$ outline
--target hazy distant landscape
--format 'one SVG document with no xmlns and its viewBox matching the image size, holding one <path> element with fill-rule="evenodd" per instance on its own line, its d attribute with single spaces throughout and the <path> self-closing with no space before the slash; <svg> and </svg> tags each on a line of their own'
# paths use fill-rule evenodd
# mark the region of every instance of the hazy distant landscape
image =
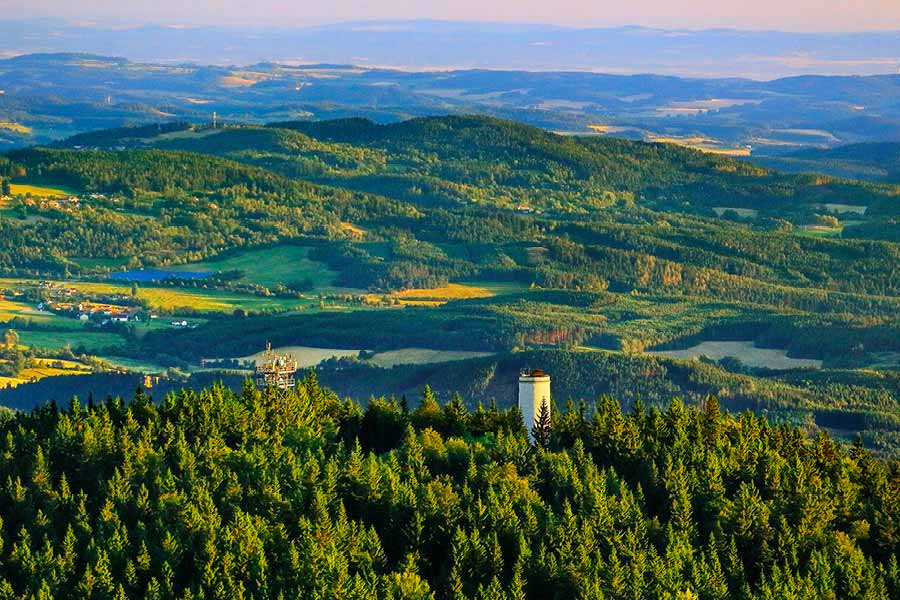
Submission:
<svg viewBox="0 0 900 600">
<path fill-rule="evenodd" d="M 544 71 L 587 71 L 617 74 L 653 74 L 695 77 L 741 77 L 766 80 L 795 75 L 857 75 L 896 74 L 900 65 L 900 32 L 805 33 L 724 29 L 665 29 L 633 26 L 619 27 L 567 27 L 550 25 L 419 20 L 361 21 L 315 26 L 279 26 L 144 25 L 129 23 L 71 22 L 47 19 L 24 21 L 0 21 L 0 54 L 83 52 L 124 57 L 143 62 L 210 64 L 228 66 L 274 62 L 286 64 L 352 64 L 370 68 L 384 67 L 420 70 L 478 69 Z"/>
<path fill-rule="evenodd" d="M 678 144 L 720 154 L 757 157 L 778 156 L 809 148 L 827 148 L 847 144 L 900 140 L 900 75 L 842 76 L 802 76 L 762 82 L 745 79 L 699 79 L 654 75 L 614 75 L 597 73 L 464 70 L 414 72 L 354 66 L 322 65 L 289 66 L 270 62 L 238 67 L 133 62 L 107 55 L 45 54 L 20 56 L 0 62 L 0 143 L 8 147 L 50 142 L 82 132 L 125 125 L 187 121 L 199 124 L 211 123 L 215 113 L 221 123 L 233 123 L 363 117 L 379 122 L 393 122 L 419 116 L 480 113 L 511 119 L 567 134 L 600 135 Z M 845 175 L 866 174 L 858 169 Z"/>
</svg>

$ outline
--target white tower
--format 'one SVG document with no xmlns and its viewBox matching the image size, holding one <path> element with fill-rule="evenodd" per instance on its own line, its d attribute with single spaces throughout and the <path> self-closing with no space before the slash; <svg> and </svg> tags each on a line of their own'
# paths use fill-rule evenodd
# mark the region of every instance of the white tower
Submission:
<svg viewBox="0 0 900 600">
<path fill-rule="evenodd" d="M 532 430 L 540 413 L 542 404 L 546 404 L 547 411 L 550 412 L 551 390 L 551 379 L 549 375 L 540 370 L 527 370 L 521 372 L 519 377 L 518 406 L 525 424 L 529 441 L 533 442 Z"/>
</svg>

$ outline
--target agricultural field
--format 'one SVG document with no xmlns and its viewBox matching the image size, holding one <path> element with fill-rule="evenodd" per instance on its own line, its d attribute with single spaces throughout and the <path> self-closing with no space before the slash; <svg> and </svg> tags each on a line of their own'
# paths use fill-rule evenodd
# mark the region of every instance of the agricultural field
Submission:
<svg viewBox="0 0 900 600">
<path fill-rule="evenodd" d="M 717 361 L 729 357 L 737 358 L 740 362 L 749 367 L 782 370 L 801 368 L 821 368 L 823 361 L 814 359 L 803 359 L 789 358 L 785 350 L 758 347 L 751 341 L 706 341 L 689 348 L 682 350 L 673 350 L 650 352 L 650 354 L 685 360 L 698 358 L 704 356 Z"/>
<path fill-rule="evenodd" d="M 32 128 L 19 123 L 7 121 L 0 121 L 0 130 L 4 130 L 23 135 L 32 135 Z"/>
<path fill-rule="evenodd" d="M 0 390 L 9 387 L 14 387 L 21 384 L 29 382 L 29 380 L 16 377 L 12 377 L 0 376 Z"/>
<path fill-rule="evenodd" d="M 37 365 L 24 370 L 19 374 L 20 378 L 30 380 L 40 379 L 46 377 L 65 375 L 77 375 L 90 373 L 92 369 L 89 365 L 74 361 L 50 359 L 36 359 Z"/>
<path fill-rule="evenodd" d="M 217 290 L 198 288 L 157 287 L 139 287 L 137 298 L 147 303 L 151 309 L 177 313 L 181 309 L 191 312 L 232 312 L 236 309 L 241 309 L 251 312 L 285 311 L 306 307 L 310 302 L 293 299 L 257 296 Z M 54 283 L 74 288 L 87 294 L 119 294 L 130 295 L 133 289 L 130 283 L 68 281 L 55 281 Z M 19 289 L 38 284 L 37 280 L 13 279 L 0 279 L 0 287 Z"/>
<path fill-rule="evenodd" d="M 83 324 L 73 319 L 66 318 L 47 311 L 40 311 L 35 307 L 27 303 L 14 300 L 0 299 L 0 322 L 7 322 L 16 318 L 26 319 L 32 323 L 44 326 L 51 326 L 55 328 L 78 329 L 82 328 Z"/>
<path fill-rule="evenodd" d="M 157 363 L 125 357 L 101 354 L 96 357 L 105 363 L 115 368 L 122 369 L 139 373 L 161 373 L 166 371 L 166 367 Z"/>
<path fill-rule="evenodd" d="M 727 207 L 713 207 L 712 209 L 718 217 L 722 217 L 727 212 L 731 211 L 743 218 L 754 218 L 758 216 L 758 211 L 754 209 Z"/>
<path fill-rule="evenodd" d="M 452 351 L 412 347 L 376 353 L 362 362 L 383 368 L 389 368 L 399 365 L 410 365 L 439 363 L 491 356 L 494 353 L 484 352 Z M 283 346 L 272 349 L 277 354 L 288 354 L 298 361 L 299 368 L 306 368 L 315 367 L 323 361 L 332 358 L 346 358 L 358 356 L 361 351 L 348 349 L 319 348 L 306 346 Z M 238 358 L 239 362 L 250 361 L 256 362 L 264 359 L 266 353 L 262 351 L 254 354 Z"/>
<path fill-rule="evenodd" d="M 360 350 L 336 349 L 320 348 L 304 346 L 283 346 L 272 349 L 275 353 L 280 355 L 287 354 L 291 356 L 297 361 L 300 368 L 306 368 L 313 367 L 330 358 L 339 358 L 357 356 Z M 261 351 L 254 354 L 238 358 L 239 361 L 251 361 L 255 362 L 264 360 L 265 356 L 265 352 Z"/>
<path fill-rule="evenodd" d="M 21 371 L 17 377 L 0 377 L 0 389 L 42 379 L 49 377 L 56 377 L 88 374 L 92 372 L 92 368 L 88 365 L 75 361 L 51 359 L 47 358 L 37 358 L 34 365 Z"/>
<path fill-rule="evenodd" d="M 453 300 L 488 298 L 510 294 L 520 293 L 527 288 L 522 284 L 511 282 L 473 282 L 469 283 L 451 283 L 438 288 L 413 288 L 388 294 L 385 297 L 398 300 L 401 305 L 418 306 L 439 306 Z M 386 295 L 368 294 L 366 299 L 372 302 L 383 299 Z"/>
<path fill-rule="evenodd" d="M 365 362 L 383 368 L 389 368 L 399 365 L 409 365 L 441 363 L 476 358 L 481 358 L 494 355 L 493 353 L 483 352 L 436 350 L 424 348 L 404 348 L 402 349 L 378 353 Z"/>
<path fill-rule="evenodd" d="M 809 224 L 800 226 L 796 231 L 798 235 L 827 238 L 832 237 L 838 237 L 842 234 L 845 224 L 834 227 L 825 225 L 815 225 Z"/>
<path fill-rule="evenodd" d="M 836 203 L 826 203 L 821 206 L 829 212 L 837 214 L 853 214 L 862 216 L 866 214 L 868 207 L 863 205 L 840 204 Z"/>
<path fill-rule="evenodd" d="M 674 137 L 651 134 L 645 137 L 649 142 L 672 144 L 712 154 L 716 154 L 725 156 L 744 157 L 750 156 L 751 152 L 751 148 L 744 146 L 737 147 L 725 145 L 714 139 L 703 137 Z M 695 114 L 704 110 L 696 108 L 675 108 L 665 111 L 676 115 L 685 114 Z"/>
<path fill-rule="evenodd" d="M 49 187 L 27 184 L 14 184 L 9 185 L 12 196 L 29 195 L 36 197 L 57 198 L 68 197 L 78 193 L 74 190 L 59 186 L 53 187 Z"/>
<path fill-rule="evenodd" d="M 293 299 L 254 296 L 214 290 L 198 289 L 161 288 L 139 288 L 138 299 L 147 301 L 151 308 L 178 313 L 179 310 L 188 310 L 200 312 L 232 312 L 238 308 L 251 312 L 282 311 L 292 310 L 305 306 L 303 302 Z M 130 286 L 117 286 L 117 293 L 127 293 L 122 290 L 130 290 Z M 75 287 L 91 291 L 77 283 Z"/>
<path fill-rule="evenodd" d="M 189 272 L 223 272 L 239 270 L 245 274 L 239 281 L 271 288 L 281 285 L 287 285 L 308 279 L 314 283 L 314 290 L 325 292 L 335 289 L 332 285 L 338 275 L 323 263 L 309 259 L 310 247 L 290 245 L 281 245 L 270 248 L 245 251 L 223 259 L 165 267 L 161 270 Z"/>
<path fill-rule="evenodd" d="M 451 300 L 492 297 L 505 294 L 518 293 L 525 289 L 525 285 L 514 283 L 478 282 L 470 283 L 451 283 L 439 288 L 413 288 L 394 293 L 392 296 L 403 300 Z"/>
<path fill-rule="evenodd" d="M 58 350 L 68 347 L 73 349 L 82 348 L 91 353 L 107 348 L 124 346 L 125 342 L 123 337 L 114 333 L 77 330 L 63 331 L 22 330 L 18 332 L 20 345 L 27 347 L 51 350 Z"/>
</svg>

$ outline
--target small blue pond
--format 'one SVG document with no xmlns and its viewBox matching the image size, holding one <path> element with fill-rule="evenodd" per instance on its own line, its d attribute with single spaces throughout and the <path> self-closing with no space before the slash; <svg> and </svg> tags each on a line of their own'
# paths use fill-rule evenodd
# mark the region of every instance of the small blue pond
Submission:
<svg viewBox="0 0 900 600">
<path fill-rule="evenodd" d="M 140 270 L 121 272 L 112 274 L 108 277 L 114 280 L 140 282 L 160 281 L 170 279 L 201 279 L 213 276 L 216 272 L 208 271 L 174 271 L 163 270 L 147 269 L 145 270 Z"/>
</svg>

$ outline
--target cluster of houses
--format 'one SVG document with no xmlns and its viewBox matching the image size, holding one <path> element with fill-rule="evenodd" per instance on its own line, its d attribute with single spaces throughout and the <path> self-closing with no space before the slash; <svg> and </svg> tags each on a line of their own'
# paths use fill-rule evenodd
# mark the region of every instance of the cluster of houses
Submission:
<svg viewBox="0 0 900 600">
<path fill-rule="evenodd" d="M 38 310 L 47 310 L 76 318 L 82 321 L 94 321 L 104 324 L 112 322 L 128 322 L 136 320 L 139 313 L 143 311 L 143 307 L 132 305 L 115 303 L 116 298 L 107 299 L 107 302 L 97 302 L 78 299 L 83 294 L 77 288 L 63 285 L 55 282 L 44 281 L 38 285 L 45 300 L 37 305 Z M 123 300 L 127 297 L 121 296 Z"/>
<path fill-rule="evenodd" d="M 43 281 L 38 286 L 43 300 L 35 307 L 41 311 L 48 311 L 80 320 L 80 321 L 106 325 L 113 323 L 123 323 L 147 321 L 158 319 L 158 315 L 152 312 L 147 313 L 144 307 L 132 304 L 133 299 L 126 295 L 115 294 L 103 297 L 102 301 L 84 300 L 84 292 L 74 287 L 51 281 Z M 169 323 L 173 329 L 195 329 L 198 323 L 176 318 Z M 17 291 L 6 294 L 10 295 L 23 296 L 22 292 Z M 0 293 L 0 298 L 5 294 Z"/>
<path fill-rule="evenodd" d="M 48 295 L 54 298 L 67 297 L 74 297 L 79 293 L 78 289 L 73 287 L 68 287 L 58 283 L 47 281 L 41 281 L 38 288 Z"/>
<path fill-rule="evenodd" d="M 24 201 L 27 206 L 37 208 L 40 210 L 48 210 L 52 209 L 59 210 L 75 210 L 81 208 L 81 199 L 76 196 L 69 196 L 67 197 L 26 197 Z"/>
<path fill-rule="evenodd" d="M 90 302 L 76 302 L 53 301 L 38 305 L 39 310 L 47 310 L 72 316 L 82 321 L 97 321 L 103 324 L 114 322 L 128 322 L 136 320 L 139 313 L 143 310 L 142 307 Z"/>
<path fill-rule="evenodd" d="M 84 200 L 78 196 L 72 195 L 60 197 L 54 196 L 44 196 L 29 194 L 23 200 L 26 206 L 40 210 L 76 210 L 82 207 Z M 105 199 L 109 195 L 101 193 L 90 193 L 87 198 L 94 200 Z M 0 200 L 7 201 L 12 200 L 13 196 L 5 195 L 0 197 Z"/>
</svg>

